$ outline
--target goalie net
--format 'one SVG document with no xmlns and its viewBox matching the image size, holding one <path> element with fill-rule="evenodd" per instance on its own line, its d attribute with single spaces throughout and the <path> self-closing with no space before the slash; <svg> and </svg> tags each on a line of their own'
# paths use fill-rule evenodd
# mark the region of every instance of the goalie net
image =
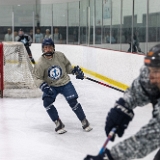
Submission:
<svg viewBox="0 0 160 160">
<path fill-rule="evenodd" d="M 32 98 L 41 96 L 41 92 L 39 88 L 35 85 L 32 73 L 33 67 L 28 56 L 28 54 L 24 46 L 21 42 L 2 42 L 0 45 L 1 46 L 1 50 L 0 55 L 1 53 L 0 64 L 2 69 L 1 70 L 0 82 L 1 86 L 0 88 L 1 92 L 1 97 L 23 98 Z"/>
</svg>

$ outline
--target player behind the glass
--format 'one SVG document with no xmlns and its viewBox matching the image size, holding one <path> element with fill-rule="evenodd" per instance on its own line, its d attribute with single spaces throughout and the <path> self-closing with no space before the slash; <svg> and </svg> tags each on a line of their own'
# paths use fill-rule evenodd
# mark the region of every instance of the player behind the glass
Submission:
<svg viewBox="0 0 160 160">
<path fill-rule="evenodd" d="M 35 61 L 32 55 L 32 53 L 30 49 L 31 43 L 32 43 L 32 39 L 29 35 L 24 33 L 23 29 L 19 29 L 17 41 L 18 41 L 23 43 L 25 47 L 29 57 L 33 65 L 34 63 L 35 65 Z"/>
<path fill-rule="evenodd" d="M 65 98 L 72 110 L 76 115 L 80 121 L 82 125 L 82 127 L 85 131 L 89 131 L 92 130 L 80 103 L 77 101 L 78 95 L 71 81 L 70 82 L 70 78 L 69 74 L 73 74 L 77 76 L 75 78 L 83 80 L 84 78 L 84 74 L 80 67 L 78 66 L 72 67 L 71 63 L 70 62 L 62 52 L 56 51 L 55 52 L 55 47 L 54 43 L 51 38 L 47 38 L 43 40 L 42 45 L 42 50 L 43 54 L 42 55 L 34 67 L 33 73 L 36 84 L 42 90 L 43 94 L 42 98 L 43 100 L 43 104 L 45 108 L 51 119 L 56 125 L 55 131 L 60 134 L 64 133 L 67 131 L 63 128 L 66 126 L 62 123 L 62 119 L 60 117 L 56 108 L 53 104 L 55 101 L 58 94 L 62 94 Z M 67 115 L 72 118 L 73 115 Z"/>
<path fill-rule="evenodd" d="M 151 48 L 145 57 L 144 62 L 145 66 L 141 67 L 140 75 L 132 83 L 131 87 L 126 90 L 123 96 L 116 101 L 114 107 L 110 109 L 106 119 L 105 130 L 107 137 L 113 128 L 117 128 L 116 134 L 120 137 L 122 137 L 126 128 L 128 127 L 129 122 L 133 119 L 134 115 L 133 109 L 139 106 L 145 106 L 150 103 L 152 104 L 153 108 L 152 114 L 152 118 L 135 134 L 121 142 L 120 142 L 113 146 L 110 150 L 106 148 L 103 154 L 95 156 L 88 155 L 84 160 L 127 160 L 143 158 L 160 147 L 160 43 Z M 160 150 L 155 156 L 154 160 L 160 160 Z M 143 114 L 139 120 L 140 121 L 147 115 Z M 114 141 L 115 137 L 110 140 Z"/>
</svg>

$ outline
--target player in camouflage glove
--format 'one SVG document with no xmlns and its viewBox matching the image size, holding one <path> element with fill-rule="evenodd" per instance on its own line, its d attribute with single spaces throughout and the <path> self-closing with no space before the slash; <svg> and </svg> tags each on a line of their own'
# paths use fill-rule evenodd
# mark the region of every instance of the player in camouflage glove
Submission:
<svg viewBox="0 0 160 160">
<path fill-rule="evenodd" d="M 151 48 L 145 57 L 144 62 L 145 66 L 141 68 L 139 77 L 135 79 L 130 87 L 125 92 L 123 96 L 118 100 L 113 108 L 109 112 L 106 119 L 105 131 L 107 135 L 113 127 L 117 127 L 118 129 L 116 133 L 119 137 L 123 136 L 125 130 L 128 126 L 129 123 L 132 119 L 134 115 L 133 109 L 138 106 L 145 106 L 151 102 L 153 106 L 152 116 L 151 120 L 144 126 L 134 135 L 117 144 L 110 149 L 106 149 L 102 155 L 93 156 L 89 155 L 83 160 L 127 160 L 143 158 L 152 152 L 160 147 L 160 43 Z M 155 156 L 154 160 L 160 160 L 160 150 Z M 114 141 L 114 138 L 111 139 Z M 146 115 L 142 115 L 142 117 L 144 116 Z"/>
</svg>

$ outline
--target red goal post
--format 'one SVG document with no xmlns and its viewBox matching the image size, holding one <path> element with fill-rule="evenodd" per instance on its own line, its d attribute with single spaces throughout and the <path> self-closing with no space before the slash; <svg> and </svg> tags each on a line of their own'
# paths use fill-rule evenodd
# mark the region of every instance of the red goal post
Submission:
<svg viewBox="0 0 160 160">
<path fill-rule="evenodd" d="M 4 79 L 3 71 L 3 67 L 4 63 L 3 59 L 4 61 L 3 54 L 3 43 L 0 43 L 0 93 L 1 99 L 3 97 L 4 83 L 3 84 L 4 80 L 3 77 Z"/>
</svg>

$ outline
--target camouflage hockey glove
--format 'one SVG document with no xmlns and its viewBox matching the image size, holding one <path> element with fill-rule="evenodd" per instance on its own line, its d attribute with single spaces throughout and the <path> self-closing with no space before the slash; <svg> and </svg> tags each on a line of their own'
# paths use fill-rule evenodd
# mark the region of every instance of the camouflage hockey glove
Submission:
<svg viewBox="0 0 160 160">
<path fill-rule="evenodd" d="M 42 91 L 48 95 L 53 95 L 54 94 L 52 90 L 45 81 L 44 83 L 41 84 L 40 88 Z"/>
<path fill-rule="evenodd" d="M 86 160 L 114 160 L 111 155 L 109 150 L 107 148 L 104 153 L 100 155 L 94 156 L 88 155 L 83 159 Z"/>
<path fill-rule="evenodd" d="M 75 74 L 76 75 L 76 79 L 80 79 L 83 80 L 84 78 L 84 74 L 80 67 L 79 66 L 75 66 L 72 72 L 73 76 Z"/>
<path fill-rule="evenodd" d="M 108 114 L 106 119 L 105 130 L 107 137 L 108 135 L 112 129 L 112 128 L 116 127 L 118 128 L 116 132 L 120 138 L 121 136 L 122 138 L 122 134 L 123 135 L 125 130 L 128 126 L 129 122 L 133 119 L 134 115 L 133 110 L 129 109 L 125 107 L 125 103 L 124 99 L 120 98 L 116 103 L 113 109 L 112 107 L 110 111 Z M 112 141 L 114 141 L 114 137 L 115 138 L 114 136 L 111 140 Z"/>
</svg>

